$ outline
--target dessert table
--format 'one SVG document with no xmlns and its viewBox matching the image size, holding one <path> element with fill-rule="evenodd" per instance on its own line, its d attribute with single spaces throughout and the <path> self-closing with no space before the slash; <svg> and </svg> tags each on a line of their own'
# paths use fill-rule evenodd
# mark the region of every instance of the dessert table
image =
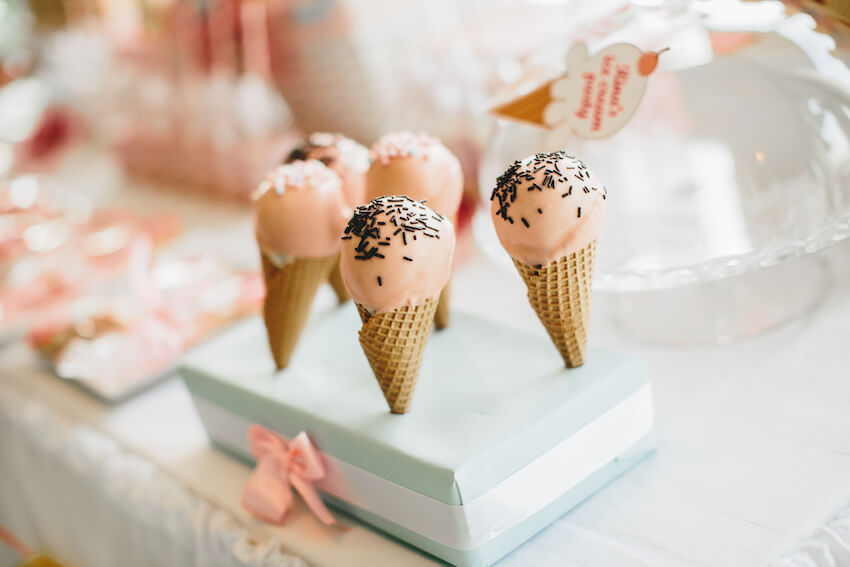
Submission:
<svg viewBox="0 0 850 567">
<path fill-rule="evenodd" d="M 590 343 L 645 357 L 649 368 L 658 433 L 658 450 L 498 563 L 502 566 L 739 566 L 814 567 L 850 564 L 850 241 L 818 254 L 831 277 L 829 292 L 812 314 L 771 332 L 725 345 L 681 348 L 647 343 L 625 334 L 618 323 L 617 296 L 595 293 Z M 173 565 L 223 566 L 433 565 L 436 561 L 341 514 L 348 531 L 325 528 L 297 499 L 283 527 L 272 527 L 251 519 L 238 503 L 250 467 L 212 448 L 183 384 L 176 375 L 119 406 L 105 406 L 69 382 L 54 377 L 20 341 L 0 348 L 0 523 L 38 550 L 47 550 L 74 567 Z M 185 219 L 189 237 L 207 242 L 211 231 L 242 234 L 218 252 L 254 263 L 249 217 L 226 204 L 217 206 L 125 184 L 112 161 L 86 149 L 70 158 L 55 176 L 64 187 L 85 188 L 102 202 L 114 202 L 139 210 L 171 210 Z M 518 275 L 507 271 L 466 247 L 461 255 L 469 256 L 454 276 L 453 307 L 547 338 L 525 297 L 525 288 Z M 321 290 L 314 309 L 330 309 L 335 301 L 330 288 Z M 0 567 L 11 563 L 0 548 Z"/>
<path fill-rule="evenodd" d="M 611 296 L 596 294 L 590 342 L 639 354 L 648 361 L 657 415 L 658 451 L 498 563 L 504 567 L 526 565 L 622 566 L 771 565 L 786 567 L 850 564 L 850 340 L 850 247 L 844 243 L 819 256 L 832 273 L 832 289 L 814 314 L 767 334 L 723 346 L 674 348 L 642 343 L 619 333 Z M 347 532 L 324 527 L 297 502 L 284 527 L 271 527 L 252 520 L 239 506 L 239 495 L 251 469 L 210 447 L 184 385 L 175 376 L 120 406 L 106 407 L 73 386 L 49 375 L 21 343 L 0 350 L 0 522 L 31 544 L 77 566 L 142 565 L 276 566 L 329 565 L 430 565 L 435 561 L 344 516 Z M 527 303 L 522 282 L 476 255 L 456 273 L 453 297 L 455 307 L 544 335 Z M 327 308 L 334 301 L 328 288 L 316 308 Z"/>
</svg>

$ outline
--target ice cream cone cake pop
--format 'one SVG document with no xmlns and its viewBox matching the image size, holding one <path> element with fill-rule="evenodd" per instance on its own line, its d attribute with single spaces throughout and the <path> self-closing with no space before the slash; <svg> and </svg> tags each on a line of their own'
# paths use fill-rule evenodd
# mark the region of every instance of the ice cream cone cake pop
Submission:
<svg viewBox="0 0 850 567">
<path fill-rule="evenodd" d="M 370 153 L 371 164 L 366 176 L 366 195 L 368 199 L 394 194 L 404 194 L 418 201 L 424 201 L 428 207 L 452 220 L 455 225 L 463 191 L 463 175 L 459 160 L 437 139 L 426 134 L 404 131 L 385 135 L 372 146 Z M 439 298 L 435 323 L 438 329 L 446 328 L 449 320 L 450 279 Z"/>
<path fill-rule="evenodd" d="M 366 202 L 365 195 L 365 174 L 369 167 L 369 150 L 355 141 L 340 134 L 317 132 L 310 135 L 305 141 L 290 152 L 284 163 L 314 159 L 320 161 L 339 175 L 342 182 L 343 197 L 352 209 Z M 338 261 L 329 275 L 329 281 L 341 304 L 349 299 L 347 291 L 341 279 Z"/>
<path fill-rule="evenodd" d="M 448 219 L 419 202 L 404 196 L 384 196 L 356 209 L 344 232 L 340 265 L 343 281 L 358 307 L 363 325 L 359 333 L 360 343 L 392 412 L 405 413 L 409 409 L 419 370 L 440 294 L 450 278 L 455 241 L 454 227 Z"/>
<path fill-rule="evenodd" d="M 597 236 L 601 227 L 607 193 L 602 183 L 582 161 L 563 151 L 535 154 L 512 164 L 498 180 L 491 197 L 491 213 L 498 238 L 511 257 L 527 287 L 529 301 L 558 349 L 567 367 L 583 365 L 587 339 L 587 329 L 591 303 L 591 287 Z"/>
<path fill-rule="evenodd" d="M 338 174 L 342 182 L 342 192 L 347 203 L 353 208 L 366 202 L 365 195 L 365 174 L 369 167 L 369 150 L 364 146 L 351 139 L 336 133 L 317 132 L 310 135 L 305 141 L 290 152 L 284 163 L 291 163 L 297 161 L 318 160 Z"/>
<path fill-rule="evenodd" d="M 339 237 L 352 210 L 344 199 L 339 176 L 316 159 L 279 166 L 272 170 L 254 193 L 255 225 L 257 242 L 261 252 L 266 289 L 263 311 L 270 346 L 277 368 L 282 369 L 287 366 L 306 322 L 318 287 L 327 280 L 339 256 L 340 244 Z"/>
</svg>

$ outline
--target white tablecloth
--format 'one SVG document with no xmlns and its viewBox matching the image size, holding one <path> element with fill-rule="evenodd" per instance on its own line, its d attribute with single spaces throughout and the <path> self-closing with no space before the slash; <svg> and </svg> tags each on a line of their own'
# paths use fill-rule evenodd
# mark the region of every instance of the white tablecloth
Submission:
<svg viewBox="0 0 850 567">
<path fill-rule="evenodd" d="M 595 299 L 591 341 L 641 354 L 649 363 L 657 415 L 659 449 L 653 455 L 503 560 L 500 566 L 746 566 L 770 564 L 783 567 L 850 565 L 850 245 L 841 245 L 825 254 L 833 269 L 833 285 L 821 308 L 813 315 L 765 335 L 719 347 L 673 348 L 643 344 L 621 335 L 611 320 L 610 299 L 599 293 Z M 0 351 L 0 520 L 34 545 L 51 550 L 77 567 L 111 567 L 119 565 L 303 565 L 299 557 L 311 565 L 430 565 L 433 561 L 357 523 L 346 533 L 325 529 L 298 504 L 284 527 L 276 528 L 253 522 L 239 507 L 239 494 L 250 470 L 210 447 L 182 383 L 173 379 L 119 407 L 107 408 L 42 371 L 21 344 Z M 455 274 L 454 305 L 542 334 L 518 276 L 504 273 L 479 257 Z"/>
<path fill-rule="evenodd" d="M 244 566 L 307 567 L 303 559 L 285 554 L 274 537 L 262 543 L 254 542 L 246 528 L 238 523 L 233 515 L 199 497 L 152 462 L 125 450 L 112 438 L 83 425 L 61 418 L 44 405 L 31 403 L 28 399 L 9 390 L 0 393 L 0 479 L 1 521 L 8 529 L 39 549 L 49 550 L 72 565 L 83 566 L 109 565 L 116 566 Z"/>
</svg>

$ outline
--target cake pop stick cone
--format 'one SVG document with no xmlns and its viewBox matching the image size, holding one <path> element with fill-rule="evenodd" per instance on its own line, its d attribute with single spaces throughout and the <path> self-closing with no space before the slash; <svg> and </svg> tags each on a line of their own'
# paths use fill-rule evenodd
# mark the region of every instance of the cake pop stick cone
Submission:
<svg viewBox="0 0 850 567">
<path fill-rule="evenodd" d="M 288 164 L 312 159 L 322 161 L 341 178 L 343 196 L 348 205 L 352 208 L 364 202 L 365 180 L 365 173 L 369 166 L 368 149 L 353 140 L 339 134 L 320 132 L 312 134 L 302 143 L 291 151 L 284 162 Z M 344 303 L 350 298 L 341 277 L 337 262 L 330 275 L 329 282 L 333 289 L 340 304 Z"/>
<path fill-rule="evenodd" d="M 434 322 L 437 330 L 442 330 L 448 327 L 450 320 L 451 289 L 453 277 L 453 269 L 448 281 L 440 294 L 435 314 Z M 452 219 L 453 226 L 457 228 L 457 214 Z"/>
<path fill-rule="evenodd" d="M 277 369 L 284 369 L 288 364 L 308 319 L 315 295 L 320 285 L 328 279 L 339 258 L 340 243 L 339 236 L 351 211 L 345 205 L 339 176 L 318 161 L 308 160 L 280 166 L 272 170 L 254 193 L 255 227 L 258 246 L 261 252 L 262 268 L 267 290 L 263 312 L 269 343 Z"/>
<path fill-rule="evenodd" d="M 278 370 L 285 368 L 289 363 L 298 341 L 308 319 L 315 295 L 321 284 L 326 281 L 337 260 L 337 255 L 320 258 L 296 258 L 278 269 L 264 256 L 264 273 L 268 274 L 266 278 L 266 296 L 263 307 L 263 313 L 270 348 Z"/>
<path fill-rule="evenodd" d="M 366 197 L 371 199 L 396 193 L 403 194 L 417 201 L 421 201 L 431 209 L 452 219 L 453 225 L 457 226 L 457 214 L 463 194 L 463 173 L 459 160 L 439 140 L 424 133 L 405 132 L 386 134 L 374 144 L 370 153 L 372 162 L 366 174 Z M 450 296 L 450 281 L 441 291 L 435 318 L 435 325 L 438 330 L 444 329 L 449 324 L 450 314 L 449 302 Z"/>
<path fill-rule="evenodd" d="M 266 290 L 269 286 L 269 281 L 272 276 L 276 273 L 277 267 L 269 260 L 265 254 L 260 251 L 261 264 Z"/>
<path fill-rule="evenodd" d="M 290 164 L 298 161 L 319 160 L 336 173 L 341 179 L 343 196 L 347 204 L 352 208 L 365 202 L 365 174 L 369 167 L 369 153 L 368 149 L 351 139 L 336 133 L 314 132 L 290 152 L 283 163 Z M 329 283 L 333 289 L 340 304 L 345 303 L 350 297 L 341 277 L 338 262 L 330 274 Z"/>
<path fill-rule="evenodd" d="M 528 299 L 568 368 L 584 364 L 587 341 L 587 331 L 591 302 L 591 285 L 595 259 L 596 243 L 604 213 L 607 191 L 595 174 L 580 160 L 563 151 L 537 154 L 513 163 L 499 179 L 491 197 L 491 213 L 498 238 L 511 257 L 526 285 Z"/>
<path fill-rule="evenodd" d="M 357 304 L 363 325 L 359 333 L 359 341 L 392 413 L 403 414 L 409 410 L 423 357 L 425 346 L 429 336 L 437 305 L 437 299 L 430 299 L 418 305 L 402 307 L 390 312 L 371 314 L 365 306 Z"/>
<path fill-rule="evenodd" d="M 451 275 L 449 281 L 443 289 L 440 294 L 435 312 L 434 323 L 438 331 L 444 329 L 449 325 L 450 317 L 450 302 L 452 279 Z"/>
<path fill-rule="evenodd" d="M 314 132 L 290 152 L 284 161 L 285 165 L 296 161 L 319 160 L 339 175 L 342 182 L 342 191 L 346 203 L 353 208 L 365 202 L 365 174 L 369 167 L 369 150 L 357 142 L 338 133 Z"/>
<path fill-rule="evenodd" d="M 410 407 L 426 343 L 433 325 L 439 296 L 449 280 L 455 243 L 454 227 L 448 220 L 421 203 L 405 196 L 384 196 L 357 208 L 344 232 L 340 268 L 345 284 L 356 304 L 363 324 L 359 332 L 359 341 L 392 413 L 406 413 Z"/>
<path fill-rule="evenodd" d="M 342 279 L 339 266 L 339 257 L 330 273 L 328 282 L 332 287 L 336 295 L 338 302 L 342 304 L 348 301 L 350 297 Z"/>
<path fill-rule="evenodd" d="M 578 367 L 584 363 L 592 295 L 591 286 L 595 260 L 596 240 L 585 247 L 546 266 L 537 267 L 526 264 L 514 259 L 514 263 L 527 287 L 528 300 L 560 353 L 567 367 Z"/>
</svg>

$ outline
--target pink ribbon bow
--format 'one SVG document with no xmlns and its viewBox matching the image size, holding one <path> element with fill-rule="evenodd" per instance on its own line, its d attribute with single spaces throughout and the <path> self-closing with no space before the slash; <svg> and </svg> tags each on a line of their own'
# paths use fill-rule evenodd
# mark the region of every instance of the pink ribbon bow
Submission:
<svg viewBox="0 0 850 567">
<path fill-rule="evenodd" d="M 253 424 L 248 431 L 250 451 L 257 461 L 257 465 L 244 488 L 241 501 L 242 505 L 252 516 L 261 521 L 272 524 L 282 524 L 292 501 L 292 487 L 296 490 L 313 513 L 326 525 L 331 525 L 337 522 L 320 498 L 313 484 L 324 477 L 325 473 L 319 454 L 303 431 L 290 441 L 282 436 Z"/>
</svg>

